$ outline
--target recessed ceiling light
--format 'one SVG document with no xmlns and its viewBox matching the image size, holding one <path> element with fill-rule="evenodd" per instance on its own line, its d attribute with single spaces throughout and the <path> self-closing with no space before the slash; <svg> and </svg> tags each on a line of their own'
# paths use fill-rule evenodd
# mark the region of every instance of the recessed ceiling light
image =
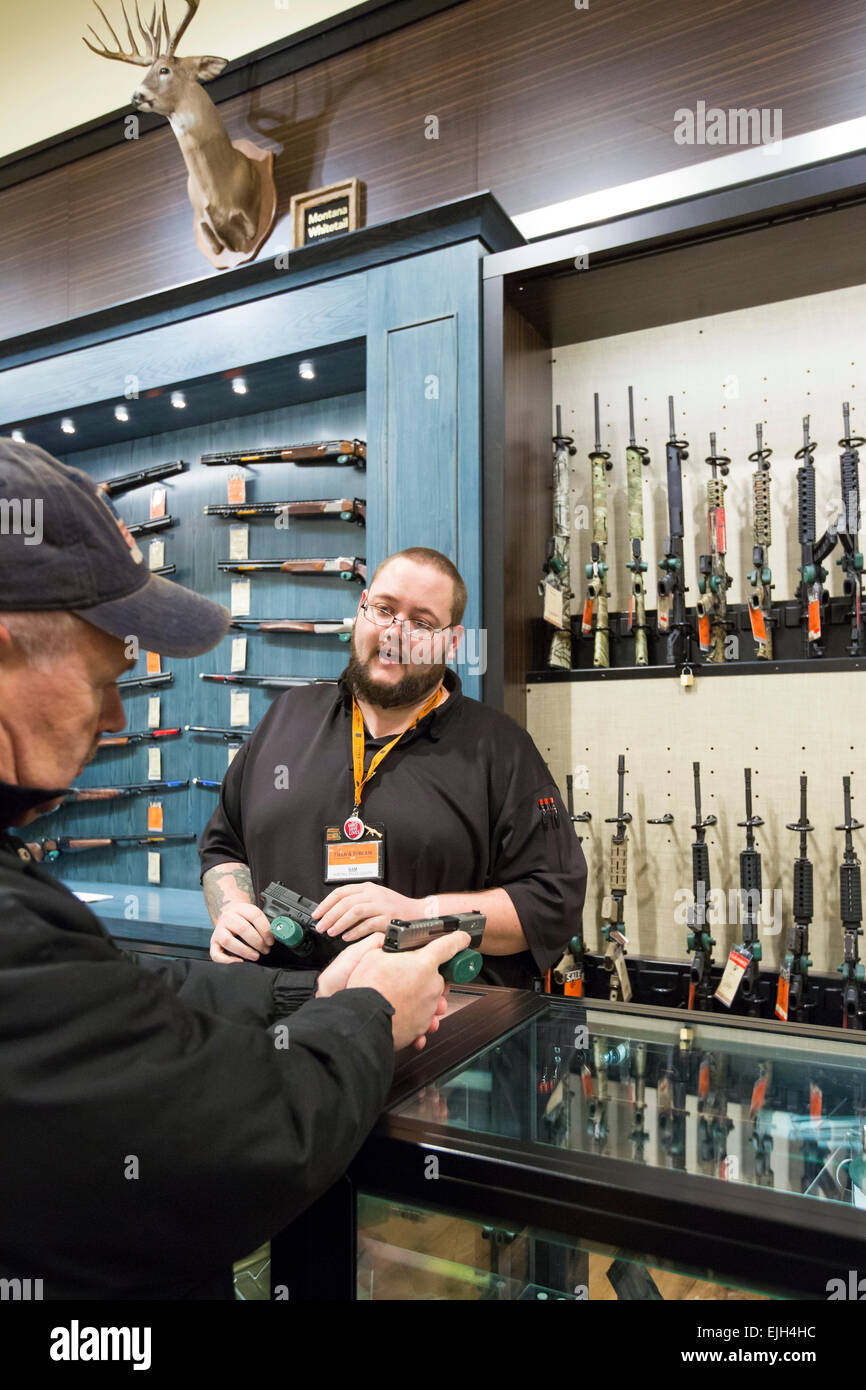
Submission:
<svg viewBox="0 0 866 1390">
<path fill-rule="evenodd" d="M 67 418 L 62 419 L 60 429 L 65 433 L 70 435 L 75 433 L 76 431 L 74 423 L 71 418 L 65 417 Z"/>
<path fill-rule="evenodd" d="M 185 408 L 187 403 L 183 392 L 179 391 L 173 391 L 170 398 L 171 404 L 174 408 L 181 409 Z"/>
<path fill-rule="evenodd" d="M 26 442 L 24 434 L 18 429 L 14 429 L 12 432 L 11 438 L 16 442 L 22 443 Z"/>
<path fill-rule="evenodd" d="M 314 366 L 311 361 L 304 361 L 299 364 L 299 375 L 302 379 L 309 380 L 315 379 L 316 374 Z"/>
<path fill-rule="evenodd" d="M 120 422 L 128 422 L 129 418 L 129 412 L 126 406 L 120 404 L 115 407 L 114 412 L 115 419 Z"/>
<path fill-rule="evenodd" d="M 232 389 L 235 394 L 242 395 L 248 393 L 248 387 L 244 377 L 237 377 L 232 379 Z"/>
</svg>

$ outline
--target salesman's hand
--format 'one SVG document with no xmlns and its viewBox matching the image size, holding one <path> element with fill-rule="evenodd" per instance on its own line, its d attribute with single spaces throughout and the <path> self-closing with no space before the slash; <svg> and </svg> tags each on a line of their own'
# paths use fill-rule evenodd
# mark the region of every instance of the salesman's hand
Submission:
<svg viewBox="0 0 866 1390">
<path fill-rule="evenodd" d="M 263 911 L 252 902 L 232 901 L 221 912 L 213 929 L 210 942 L 210 955 L 212 960 L 218 963 L 239 963 L 243 960 L 258 960 L 261 954 L 270 951 L 274 941 L 268 919 Z"/>
<path fill-rule="evenodd" d="M 393 917 L 408 919 L 424 915 L 421 903 L 417 900 L 406 897 L 380 884 L 368 882 L 358 882 L 336 888 L 322 900 L 313 916 L 319 932 L 333 937 L 342 936 L 345 942 L 353 942 L 373 933 L 385 931 Z"/>
<path fill-rule="evenodd" d="M 446 985 L 438 968 L 471 943 L 469 933 L 456 931 L 434 941 L 421 949 L 392 953 L 370 950 L 353 970 L 346 989 L 367 987 L 375 989 L 385 997 L 395 1010 L 392 1020 L 394 1046 L 397 1051 L 415 1040 L 423 1046 L 423 1035 L 437 1026 Z"/>
</svg>

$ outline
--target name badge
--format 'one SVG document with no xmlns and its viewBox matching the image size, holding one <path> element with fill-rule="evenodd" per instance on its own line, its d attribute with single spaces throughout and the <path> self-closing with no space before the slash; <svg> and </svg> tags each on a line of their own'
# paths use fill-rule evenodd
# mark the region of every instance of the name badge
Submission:
<svg viewBox="0 0 866 1390">
<path fill-rule="evenodd" d="M 356 816 L 350 816 L 342 825 L 326 826 L 324 833 L 324 866 L 323 875 L 325 882 L 346 882 L 359 880 L 380 881 L 384 878 L 385 862 L 385 843 L 383 830 L 366 823 Z"/>
</svg>

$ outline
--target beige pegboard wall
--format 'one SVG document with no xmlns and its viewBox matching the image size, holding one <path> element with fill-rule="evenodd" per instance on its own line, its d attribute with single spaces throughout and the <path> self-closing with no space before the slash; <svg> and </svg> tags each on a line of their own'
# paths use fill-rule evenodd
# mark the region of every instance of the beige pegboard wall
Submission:
<svg viewBox="0 0 866 1390">
<path fill-rule="evenodd" d="M 728 540 L 729 603 L 747 602 L 752 553 L 751 496 L 756 421 L 764 424 L 764 445 L 773 449 L 771 468 L 772 568 L 775 600 L 792 599 L 798 580 L 797 504 L 795 451 L 802 445 L 802 417 L 810 414 L 817 487 L 817 525 L 823 531 L 828 513 L 840 511 L 839 452 L 843 400 L 850 401 L 852 430 L 866 434 L 866 286 L 859 286 L 558 348 L 553 353 L 553 402 L 562 405 L 563 431 L 573 436 L 578 452 L 571 462 L 572 568 L 578 598 L 582 603 L 584 565 L 591 556 L 591 476 L 588 454 L 594 443 L 593 392 L 600 393 L 601 446 L 610 452 L 613 468 L 608 474 L 608 577 L 612 611 L 626 609 L 630 584 L 625 450 L 628 442 L 627 385 L 634 387 L 637 442 L 649 448 L 651 464 L 644 471 L 645 557 L 648 608 L 655 609 L 657 565 L 668 529 L 665 446 L 668 436 L 668 395 L 674 395 L 677 434 L 690 442 L 689 459 L 683 464 L 684 540 L 687 604 L 695 604 L 698 556 L 706 547 L 706 488 L 710 431 L 717 432 L 717 450 L 732 457 L 725 498 Z M 836 550 L 829 563 L 831 595 L 843 593 Z M 866 454 L 863 450 L 863 489 L 866 496 Z"/>
<path fill-rule="evenodd" d="M 592 680 L 529 687 L 527 725 L 564 794 L 566 773 L 575 777 L 575 811 L 590 810 L 593 820 L 579 828 L 590 868 L 584 931 L 590 949 L 599 950 L 601 901 L 608 887 L 610 826 L 603 819 L 616 813 L 617 754 L 626 753 L 626 809 L 631 811 L 626 929 L 632 954 L 684 959 L 686 952 L 685 905 L 692 886 L 693 760 L 701 763 L 703 814 L 716 814 L 719 823 L 708 831 L 712 888 L 725 890 L 725 919 L 715 924 L 717 961 L 742 937 L 738 909 L 739 853 L 745 846 L 744 766 L 752 766 L 753 808 L 766 822 L 755 837 L 763 856 L 764 909 L 760 926 L 764 965 L 779 965 L 791 916 L 792 869 L 799 838 L 784 825 L 799 818 L 799 772 L 809 776 L 810 854 L 814 865 L 815 915 L 810 939 L 814 970 L 833 971 L 843 956 L 837 873 L 845 837 L 832 828 L 843 820 L 842 774 L 853 774 L 854 814 L 866 822 L 866 761 L 857 758 L 857 725 L 866 694 L 866 673 L 696 676 L 693 688 L 683 689 L 677 678 Z M 668 528 L 665 446 L 668 435 L 667 396 L 674 395 L 677 436 L 690 440 L 690 456 L 683 466 L 686 602 L 691 614 L 697 595 L 698 556 L 705 548 L 709 434 L 716 431 L 718 451 L 732 457 L 726 496 L 730 603 L 746 603 L 752 554 L 751 509 L 755 423 L 761 420 L 771 456 L 772 543 L 769 557 L 776 601 L 793 598 L 798 580 L 796 450 L 802 445 L 802 416 L 809 413 L 815 449 L 818 528 L 840 508 L 839 459 L 843 399 L 851 403 L 852 431 L 866 432 L 866 380 L 857 368 L 866 358 L 866 285 L 558 348 L 553 353 L 553 403 L 562 405 L 564 431 L 573 436 L 578 451 L 571 463 L 572 568 L 579 612 L 591 538 L 591 474 L 587 455 L 593 444 L 593 392 L 600 394 L 601 440 L 614 466 L 608 474 L 608 552 L 611 611 L 626 609 L 630 584 L 625 450 L 628 440 L 627 387 L 634 387 L 637 440 L 649 449 L 651 462 L 644 475 L 647 605 L 655 610 L 657 564 Z M 829 563 L 831 594 L 842 594 L 836 550 Z M 669 810 L 676 817 L 672 827 L 646 825 Z M 854 835 L 859 854 L 866 860 L 865 830 Z"/>
<path fill-rule="evenodd" d="M 866 696 L 866 672 L 818 672 L 778 675 L 696 676 L 694 687 L 684 689 L 677 678 L 585 680 L 528 687 L 527 726 L 565 797 L 567 773 L 574 775 L 574 812 L 590 811 L 591 821 L 578 827 L 590 870 L 583 930 L 590 951 L 600 950 L 601 900 L 608 887 L 610 839 L 616 828 L 603 822 L 617 811 L 617 754 L 626 756 L 625 809 L 631 812 L 625 927 L 631 955 L 686 957 L 685 905 L 692 888 L 691 854 L 694 814 L 693 761 L 701 763 L 702 815 L 716 814 L 718 825 L 707 830 L 712 890 L 724 889 L 727 921 L 715 925 L 717 961 L 742 938 L 738 913 L 739 853 L 745 846 L 745 831 L 736 826 L 745 816 L 743 768 L 752 767 L 753 812 L 766 822 L 755 834 L 761 852 L 764 906 L 760 928 L 764 965 L 777 967 L 783 954 L 784 930 L 791 922 L 793 862 L 799 851 L 799 837 L 784 826 L 799 819 L 799 775 L 808 775 L 809 852 L 814 866 L 815 912 L 810 941 L 814 970 L 833 971 L 842 958 L 838 871 L 845 836 L 833 828 L 843 821 L 842 776 L 852 775 L 853 814 L 866 823 L 866 760 L 858 750 L 856 732 Z M 853 835 L 859 858 L 866 861 L 866 829 Z M 671 826 L 647 825 L 647 819 L 671 812 L 675 818 Z"/>
</svg>

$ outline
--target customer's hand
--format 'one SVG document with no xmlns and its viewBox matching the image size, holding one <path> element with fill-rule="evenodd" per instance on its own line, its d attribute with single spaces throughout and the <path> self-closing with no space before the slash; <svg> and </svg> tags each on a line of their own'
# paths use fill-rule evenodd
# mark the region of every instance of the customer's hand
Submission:
<svg viewBox="0 0 866 1390">
<path fill-rule="evenodd" d="M 340 953 L 318 977 L 316 994 L 316 998 L 327 998 L 346 987 L 358 964 L 372 950 L 380 950 L 384 941 L 384 934 L 376 933 L 352 945 Z M 427 1026 L 426 1034 L 431 1034 L 438 1030 L 440 1017 L 447 1011 L 447 985 Z M 422 1034 L 414 1039 L 415 1050 L 422 1050 L 426 1043 L 426 1036 Z M 367 983 L 365 987 L 374 987 Z"/>
<path fill-rule="evenodd" d="M 395 1010 L 392 1022 L 394 1045 L 397 1050 L 416 1040 L 423 1046 L 423 1037 L 429 1031 L 434 1031 L 443 1012 L 445 984 L 438 968 L 471 944 L 471 938 L 466 931 L 450 933 L 420 949 L 393 953 L 371 950 L 352 971 L 347 985 L 348 989 L 366 987 L 375 989 L 385 997 Z"/>
<path fill-rule="evenodd" d="M 263 953 L 269 952 L 274 942 L 267 915 L 252 902 L 232 901 L 221 912 L 213 929 L 210 942 L 210 955 L 212 960 L 218 963 L 239 963 L 243 960 L 257 961 Z"/>
</svg>

